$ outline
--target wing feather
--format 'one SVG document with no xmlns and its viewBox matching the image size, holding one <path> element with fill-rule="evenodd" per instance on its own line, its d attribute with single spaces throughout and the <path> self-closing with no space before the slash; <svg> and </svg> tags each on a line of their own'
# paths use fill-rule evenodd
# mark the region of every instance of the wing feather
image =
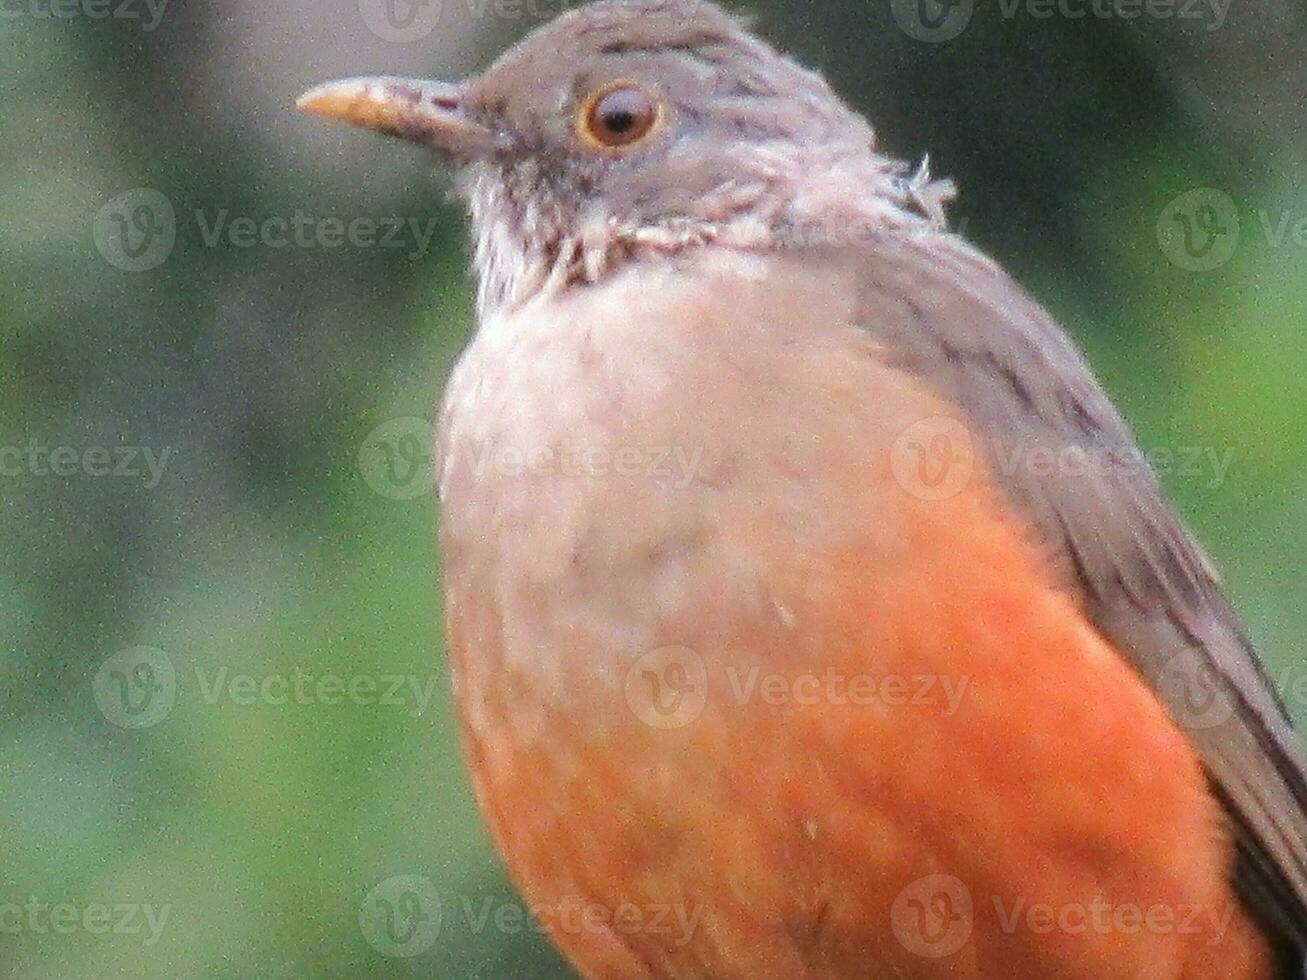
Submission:
<svg viewBox="0 0 1307 980">
<path fill-rule="evenodd" d="M 1211 562 L 1177 519 L 1126 426 L 1061 328 L 995 265 L 955 238 L 943 235 L 887 238 L 842 255 L 858 285 L 857 318 L 900 362 L 966 411 L 996 479 L 1042 539 L 1063 580 L 1097 627 L 1149 681 L 1200 752 L 1215 793 L 1228 812 L 1237 852 L 1236 878 L 1250 907 L 1300 955 L 1307 946 L 1307 778 L 1288 716 L 1224 595 Z M 1054 453 L 1058 466 L 1033 466 L 1031 452 Z"/>
</svg>

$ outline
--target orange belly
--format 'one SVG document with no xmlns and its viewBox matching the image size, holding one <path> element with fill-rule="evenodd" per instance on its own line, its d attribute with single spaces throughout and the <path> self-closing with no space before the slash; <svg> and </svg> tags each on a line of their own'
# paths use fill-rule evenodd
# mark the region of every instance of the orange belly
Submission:
<svg viewBox="0 0 1307 980">
<path fill-rule="evenodd" d="M 673 400 L 630 409 L 630 390 L 607 391 L 563 421 L 612 447 L 702 444 L 696 481 L 677 486 L 634 472 L 631 478 L 473 473 L 454 448 L 445 472 L 448 630 L 470 770 L 492 833 L 527 901 L 583 977 L 619 979 L 988 978 L 999 980 L 1262 980 L 1271 976 L 1270 953 L 1230 886 L 1231 846 L 1195 753 L 1143 682 L 1099 636 L 1055 580 L 1025 528 L 1009 518 L 977 463 L 965 485 L 947 496 L 907 492 L 893 470 L 893 439 L 913 421 L 947 409 L 843 335 L 749 352 L 750 337 L 697 325 L 693 358 L 661 352 L 689 390 L 713 390 L 714 400 L 687 417 Z M 505 376 L 519 426 L 558 412 L 551 397 Z M 580 357 L 558 360 L 556 390 L 592 390 L 594 378 L 568 379 Z M 614 343 L 670 344 L 655 330 L 633 331 Z M 748 322 L 784 336 L 761 301 Z M 524 352 L 520 380 L 543 370 L 544 355 Z M 517 370 L 500 351 L 484 369 Z M 749 401 L 751 390 L 773 391 L 774 402 Z M 495 432 L 469 410 L 487 439 Z M 749 405 L 747 422 L 729 406 Z"/>
<path fill-rule="evenodd" d="M 867 568 L 863 542 L 849 541 L 847 553 L 806 558 L 806 594 L 820 597 L 788 621 L 711 609 L 666 624 L 667 652 L 623 661 L 620 671 L 571 674 L 569 706 L 552 706 L 525 675 L 504 674 L 488 689 L 461 693 L 483 701 L 466 741 L 479 797 L 512 872 L 559 945 L 586 978 L 1134 978 L 1227 980 L 1270 976 L 1266 950 L 1228 885 L 1229 847 L 1194 754 L 1143 684 L 1053 588 L 1028 547 L 977 495 L 924 508 L 910 566 Z M 461 617 L 453 622 L 456 657 L 487 656 L 460 643 Z M 820 641 L 795 640 L 794 629 L 820 622 Z M 541 651 L 587 664 L 599 651 Z M 537 719 L 530 739 L 515 736 L 518 715 Z M 785 554 L 764 556 L 784 579 Z"/>
</svg>

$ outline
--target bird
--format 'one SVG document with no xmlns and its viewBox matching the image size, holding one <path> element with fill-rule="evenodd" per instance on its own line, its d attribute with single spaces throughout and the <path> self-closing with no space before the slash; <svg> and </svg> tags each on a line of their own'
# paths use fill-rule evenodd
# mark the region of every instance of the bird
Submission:
<svg viewBox="0 0 1307 980">
<path fill-rule="evenodd" d="M 1001 267 L 947 227 L 955 186 L 883 152 L 871 125 L 820 76 L 780 52 L 734 12 L 700 0 L 598 0 L 543 24 L 481 73 L 454 83 L 370 76 L 326 83 L 301 97 L 301 110 L 427 146 L 451 172 L 471 221 L 477 328 L 446 384 L 434 438 L 447 644 L 466 765 L 488 830 L 524 900 L 579 976 L 607 980 L 775 978 L 1250 980 L 1302 978 L 1307 937 L 1307 780 L 1292 724 L 1204 552 L 1169 505 L 1128 428 L 1066 332 Z"/>
</svg>

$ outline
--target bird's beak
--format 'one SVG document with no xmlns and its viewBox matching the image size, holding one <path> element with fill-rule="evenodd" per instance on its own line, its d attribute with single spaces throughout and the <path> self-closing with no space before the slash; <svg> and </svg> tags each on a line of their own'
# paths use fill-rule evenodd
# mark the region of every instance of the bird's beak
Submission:
<svg viewBox="0 0 1307 980">
<path fill-rule="evenodd" d="M 470 160 L 488 156 L 505 143 L 501 136 L 470 117 L 466 109 L 463 88 L 457 84 L 386 77 L 366 77 L 327 83 L 305 93 L 297 102 L 297 108 L 308 114 L 349 123 L 426 146 L 458 160 Z"/>
</svg>

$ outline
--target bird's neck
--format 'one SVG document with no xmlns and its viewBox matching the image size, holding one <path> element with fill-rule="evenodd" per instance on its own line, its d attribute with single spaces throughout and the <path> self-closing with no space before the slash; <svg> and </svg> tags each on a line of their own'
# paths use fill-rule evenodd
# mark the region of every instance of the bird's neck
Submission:
<svg viewBox="0 0 1307 980">
<path fill-rule="evenodd" d="M 787 168 L 777 167 L 775 158 L 768 159 L 770 179 L 728 182 L 718 193 L 705 195 L 696 202 L 694 213 L 630 221 L 595 208 L 588 219 L 578 220 L 575 211 L 489 171 L 470 173 L 462 187 L 472 215 L 479 318 L 510 311 L 538 295 L 554 293 L 572 285 L 597 282 L 630 263 L 717 245 L 761 253 L 798 245 L 849 244 L 886 231 L 906 228 L 937 229 L 944 225 L 943 206 L 954 194 L 951 181 L 931 181 L 926 162 L 913 173 L 895 162 L 872 156 L 813 173 L 805 172 L 800 160 Z"/>
<path fill-rule="evenodd" d="M 696 216 L 650 222 L 624 222 L 600 213 L 580 223 L 562 207 L 541 196 L 517 195 L 512 185 L 489 173 L 472 175 L 463 188 L 471 210 L 473 234 L 473 263 L 478 286 L 478 314 L 482 322 L 497 313 L 511 312 L 538 295 L 556 293 L 571 285 L 598 282 L 630 262 L 704 246 L 727 236 L 743 241 L 743 235 L 729 223 L 715 222 Z M 768 243 L 765 236 L 754 230 L 754 245 L 761 247 Z"/>
</svg>

